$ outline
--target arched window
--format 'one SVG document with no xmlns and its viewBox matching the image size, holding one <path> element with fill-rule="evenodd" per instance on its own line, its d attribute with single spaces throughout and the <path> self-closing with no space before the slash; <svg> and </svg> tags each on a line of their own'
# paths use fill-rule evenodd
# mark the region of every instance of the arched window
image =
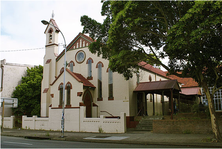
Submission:
<svg viewBox="0 0 222 149">
<path fill-rule="evenodd" d="M 140 77 L 140 74 L 138 73 L 136 74 L 137 78 L 137 84 L 139 84 L 139 83 L 140 79 L 139 81 Z"/>
<path fill-rule="evenodd" d="M 102 63 L 98 63 L 98 100 L 102 100 Z"/>
<path fill-rule="evenodd" d="M 70 69 L 71 72 L 73 72 L 73 69 L 75 65 L 73 61 L 70 61 L 68 65 Z"/>
<path fill-rule="evenodd" d="M 70 63 L 70 71 L 73 72 L 73 63 Z"/>
<path fill-rule="evenodd" d="M 48 32 L 49 34 L 49 43 L 52 43 L 52 35 L 53 29 L 51 27 Z"/>
<path fill-rule="evenodd" d="M 70 106 L 71 92 L 71 84 L 69 84 L 71 83 L 67 84 L 67 100 L 66 105 L 69 106 Z"/>
<path fill-rule="evenodd" d="M 108 99 L 111 100 L 113 99 L 113 73 L 111 69 L 109 67 L 108 72 L 108 89 L 109 95 Z"/>
<path fill-rule="evenodd" d="M 63 86 L 62 82 L 59 86 L 59 107 L 62 107 L 63 97 Z"/>
<path fill-rule="evenodd" d="M 87 64 L 88 62 L 88 78 L 92 78 L 92 59 L 88 59 Z"/>
</svg>

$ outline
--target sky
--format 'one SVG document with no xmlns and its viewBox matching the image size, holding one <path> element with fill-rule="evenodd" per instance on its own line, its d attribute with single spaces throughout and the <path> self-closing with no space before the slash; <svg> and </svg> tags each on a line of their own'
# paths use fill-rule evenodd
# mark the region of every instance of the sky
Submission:
<svg viewBox="0 0 222 149">
<path fill-rule="evenodd" d="M 20 0 L 22 1 L 14 0 L 0 0 L 0 19 L 1 17 L 0 26 L 1 30 L 0 47 L 0 59 L 6 59 L 6 63 L 30 64 L 31 65 L 43 65 L 43 58 L 45 53 L 45 49 L 46 37 L 44 33 L 46 26 L 41 23 L 41 20 L 49 21 L 52 16 L 52 12 L 54 12 L 54 18 L 59 28 L 63 33 L 65 37 L 67 45 L 77 36 L 79 32 L 82 32 L 83 28 L 80 21 L 81 16 L 86 15 L 93 19 L 97 20 L 98 22 L 102 23 L 104 18 L 101 14 L 101 9 L 102 5 L 101 0 L 46 0 L 42 1 L 38 0 Z M 59 53 L 63 50 L 63 45 L 64 41 L 60 33 L 59 36 L 59 43 L 61 43 L 59 47 Z"/>
</svg>

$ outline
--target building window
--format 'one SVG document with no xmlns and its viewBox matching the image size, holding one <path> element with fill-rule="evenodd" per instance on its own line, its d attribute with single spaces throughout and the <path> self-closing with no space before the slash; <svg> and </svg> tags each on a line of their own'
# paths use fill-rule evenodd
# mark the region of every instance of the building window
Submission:
<svg viewBox="0 0 222 149">
<path fill-rule="evenodd" d="M 70 71 L 73 72 L 73 68 L 75 65 L 73 61 L 72 61 L 67 65 L 70 67 Z"/>
<path fill-rule="evenodd" d="M 71 93 L 71 84 L 67 84 L 67 101 L 66 105 L 69 106 L 70 106 L 70 101 L 71 95 L 70 91 Z"/>
<path fill-rule="evenodd" d="M 102 63 L 99 63 L 98 66 L 98 100 L 102 100 Z"/>
<path fill-rule="evenodd" d="M 113 73 L 111 69 L 109 67 L 108 72 L 108 87 L 109 95 L 108 99 L 111 100 L 113 99 Z"/>
<path fill-rule="evenodd" d="M 52 33 L 53 31 L 51 27 L 48 32 L 49 34 L 49 43 L 52 43 Z"/>
<path fill-rule="evenodd" d="M 85 41 L 83 41 L 83 47 L 85 47 Z"/>
<path fill-rule="evenodd" d="M 216 112 L 222 112 L 222 89 L 220 89 L 213 95 L 213 99 L 214 107 Z M 203 100 L 203 104 L 208 106 L 208 103 L 207 98 L 202 88 L 202 91 L 203 95 L 202 96 Z M 209 87 L 209 90 L 212 95 L 213 87 Z"/>
<path fill-rule="evenodd" d="M 59 89 L 59 94 L 60 92 L 59 99 L 59 107 L 62 107 L 63 97 L 63 84 L 60 84 Z"/>
<path fill-rule="evenodd" d="M 77 52 L 75 56 L 76 61 L 77 63 L 81 63 L 85 60 L 86 56 L 85 52 L 81 50 Z"/>
<path fill-rule="evenodd" d="M 92 59 L 89 59 L 88 62 L 88 78 L 91 78 L 92 76 Z"/>
<path fill-rule="evenodd" d="M 140 79 L 139 81 L 140 77 L 139 79 L 140 75 L 139 73 L 136 74 L 137 78 L 137 84 L 139 84 L 139 83 Z"/>
</svg>

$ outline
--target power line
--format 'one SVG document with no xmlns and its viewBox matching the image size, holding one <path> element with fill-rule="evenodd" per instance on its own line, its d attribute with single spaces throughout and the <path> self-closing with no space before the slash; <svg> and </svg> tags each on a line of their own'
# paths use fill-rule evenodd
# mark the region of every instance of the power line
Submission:
<svg viewBox="0 0 222 149">
<path fill-rule="evenodd" d="M 35 48 L 27 49 L 23 49 L 9 50 L 0 50 L 0 52 L 14 52 L 23 51 L 27 51 L 36 50 L 45 49 L 45 47 L 40 47 L 42 48 Z M 64 44 L 60 43 L 58 45 L 60 46 Z"/>
<path fill-rule="evenodd" d="M 45 47 L 40 47 L 42 48 L 36 48 L 28 49 L 24 49 L 10 50 L 0 50 L 0 52 L 12 52 L 23 51 L 27 51 L 36 50 L 45 49 Z"/>
</svg>

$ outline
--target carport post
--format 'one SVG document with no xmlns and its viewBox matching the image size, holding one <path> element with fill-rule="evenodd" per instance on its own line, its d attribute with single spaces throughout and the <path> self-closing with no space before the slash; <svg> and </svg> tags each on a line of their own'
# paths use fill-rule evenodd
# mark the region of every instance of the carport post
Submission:
<svg viewBox="0 0 222 149">
<path fill-rule="evenodd" d="M 170 89 L 171 93 L 171 100 L 170 98 L 171 102 L 171 119 L 173 119 L 174 108 L 173 105 L 173 89 Z"/>
<path fill-rule="evenodd" d="M 180 112 L 180 94 L 179 92 L 178 99 L 178 112 Z"/>
<path fill-rule="evenodd" d="M 153 96 L 153 117 L 155 114 L 155 105 L 154 100 L 155 102 L 154 97 L 154 93 L 152 94 Z"/>
<path fill-rule="evenodd" d="M 162 91 L 161 102 L 162 100 L 162 113 L 164 117 L 164 91 Z"/>
</svg>

